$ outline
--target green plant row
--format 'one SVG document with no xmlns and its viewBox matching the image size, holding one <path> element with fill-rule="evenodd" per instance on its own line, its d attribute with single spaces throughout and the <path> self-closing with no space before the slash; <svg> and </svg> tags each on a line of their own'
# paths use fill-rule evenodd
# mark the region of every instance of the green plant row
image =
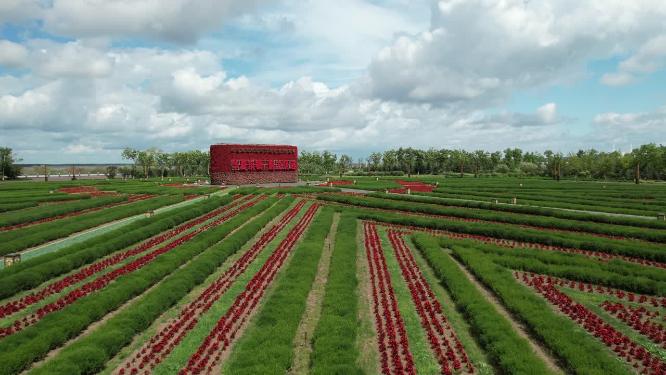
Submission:
<svg viewBox="0 0 666 375">
<path fill-rule="evenodd" d="M 444 206 L 462 207 L 466 208 L 479 209 L 534 215 L 546 216 L 565 219 L 602 223 L 645 228 L 666 229 L 666 221 L 649 220 L 624 216 L 616 216 L 561 210 L 535 206 L 530 206 L 503 204 L 496 204 L 488 202 L 442 198 L 433 196 L 428 193 L 419 193 L 417 192 L 412 195 L 396 194 L 374 193 L 369 195 L 374 197 L 415 202 L 436 204 Z"/>
<path fill-rule="evenodd" d="M 139 271 L 130 273 L 119 278 L 101 290 L 84 297 L 60 310 L 47 315 L 39 322 L 0 341 L 0 374 L 15 374 L 24 370 L 34 362 L 44 357 L 49 351 L 61 346 L 67 341 L 77 336 L 92 323 L 99 320 L 112 311 L 116 310 L 129 300 L 143 293 L 153 285 L 224 238 L 231 232 L 276 202 L 277 198 L 268 198 L 236 216 L 224 224 L 201 233 L 193 239 L 158 257 Z M 92 361 L 96 357 L 86 358 L 86 361 Z"/>
<path fill-rule="evenodd" d="M 651 215 L 655 215 L 659 211 L 653 210 L 648 210 L 643 208 L 629 207 L 625 208 L 615 207 L 611 207 L 604 204 L 580 204 L 554 200 L 544 199 L 539 200 L 535 199 L 522 199 L 518 196 L 518 204 L 525 205 L 531 205 L 543 207 L 570 209 L 585 211 L 605 212 L 610 213 L 636 215 L 640 216 Z M 491 200 L 498 198 L 506 199 L 505 203 L 509 203 L 509 199 L 515 196 L 497 197 L 490 195 L 485 195 L 481 194 L 464 192 L 444 191 L 438 189 L 433 192 L 428 194 L 439 197 L 478 200 L 484 199 Z"/>
<path fill-rule="evenodd" d="M 325 239 L 330 231 L 334 210 L 325 207 L 314 220 L 301 242 L 296 248 L 286 268 L 276 281 L 274 290 L 263 303 L 256 318 L 234 348 L 225 367 L 227 373 L 238 375 L 245 374 L 285 374 L 293 362 L 293 342 L 306 305 L 306 300 L 317 273 L 318 264 L 322 254 Z"/>
<path fill-rule="evenodd" d="M 489 244 L 476 243 L 469 240 L 458 240 L 446 238 L 440 238 L 440 245 L 449 248 L 456 246 L 470 247 L 482 252 L 484 257 L 488 257 L 497 263 L 512 269 L 534 272 L 544 274 L 626 290 L 631 292 L 661 296 L 666 295 L 666 272 L 662 269 L 643 266 L 618 260 L 607 262 L 594 260 L 582 255 L 523 248 L 517 248 L 509 249 Z"/>
<path fill-rule="evenodd" d="M 0 282 L 2 286 L 0 290 L 0 299 L 9 297 L 23 290 L 27 290 L 37 286 L 46 281 L 93 262 L 103 257 L 138 243 L 213 210 L 231 201 L 231 197 L 226 196 L 220 198 L 216 197 L 198 202 L 181 210 L 174 210 L 148 218 L 141 219 L 120 228 L 67 247 L 55 252 L 36 257 L 0 271 Z"/>
<path fill-rule="evenodd" d="M 26 196 L 26 197 L 3 200 L 3 202 L 10 203 L 42 203 L 49 202 L 72 201 L 84 199 L 90 199 L 92 196 L 85 194 L 57 194 L 51 194 L 31 196 Z"/>
<path fill-rule="evenodd" d="M 117 196 L 101 197 L 93 199 L 82 200 L 56 205 L 51 205 L 36 207 L 19 211 L 15 211 L 8 214 L 0 215 L 0 227 L 31 222 L 37 220 L 88 209 L 102 206 L 114 203 L 118 203 L 123 201 L 127 201 L 128 197 L 124 196 Z"/>
<path fill-rule="evenodd" d="M 506 307 L 529 327 L 531 332 L 561 360 L 566 371 L 571 373 L 589 375 L 601 375 L 626 374 L 628 369 L 616 356 L 605 347 L 603 343 L 587 333 L 567 317 L 555 312 L 546 300 L 538 296 L 526 287 L 521 285 L 506 268 L 496 264 L 486 257 L 480 257 L 478 251 L 463 247 L 453 247 L 454 255 L 469 268 L 472 273 L 485 285 L 495 293 Z"/>
<path fill-rule="evenodd" d="M 38 202 L 25 202 L 23 203 L 6 203 L 0 204 L 0 212 L 5 212 L 19 210 L 26 208 L 38 206 Z"/>
<path fill-rule="evenodd" d="M 554 373 L 546 367 L 545 363 L 534 354 L 528 342 L 517 334 L 509 321 L 498 312 L 494 307 L 467 278 L 447 253 L 443 252 L 436 238 L 417 233 L 413 238 L 414 244 L 433 270 L 443 287 L 449 291 L 457 307 L 469 323 L 474 335 L 500 373 L 511 374 L 549 374 Z"/>
<path fill-rule="evenodd" d="M 5 242 L 0 249 L 0 255 L 19 251 L 57 239 L 107 223 L 139 214 L 165 206 L 177 203 L 183 200 L 183 195 L 171 195 L 153 198 L 103 210 L 93 212 L 73 217 L 61 219 L 28 227 L 0 233 L 0 243 Z"/>
<path fill-rule="evenodd" d="M 619 197 L 615 197 L 606 195 L 603 188 L 595 192 L 575 190 L 568 190 L 555 192 L 544 189 L 524 189 L 520 188 L 519 191 L 503 189 L 498 190 L 492 189 L 474 189 L 474 193 L 479 194 L 501 196 L 506 198 L 516 197 L 531 200 L 552 200 L 572 203 L 589 204 L 591 200 L 612 207 L 629 207 L 652 208 L 659 207 L 664 208 L 664 202 L 657 200 L 644 197 L 639 198 Z"/>
<path fill-rule="evenodd" d="M 156 287 L 130 306 L 107 321 L 90 334 L 68 346 L 42 366 L 31 372 L 35 374 L 92 374 L 101 371 L 107 362 L 117 354 L 122 348 L 131 343 L 133 337 L 147 329 L 162 313 L 186 296 L 192 289 L 201 284 L 230 256 L 239 250 L 265 226 L 287 208 L 294 198 L 284 198 L 220 242 L 216 244 L 180 269 L 173 272 Z M 260 204 L 266 208 L 268 204 Z"/>
<path fill-rule="evenodd" d="M 540 230 L 516 227 L 504 224 L 464 222 L 437 218 L 401 215 L 396 213 L 371 211 L 362 209 L 346 208 L 358 211 L 359 218 L 404 225 L 410 225 L 473 235 L 481 235 L 501 239 L 505 239 L 523 242 L 602 252 L 612 254 L 623 255 L 662 262 L 666 261 L 666 251 L 662 248 L 652 244 L 628 240 L 613 240 L 580 234 L 570 233 L 545 232 Z M 318 199 L 332 201 L 330 197 L 321 195 Z"/>
<path fill-rule="evenodd" d="M 357 363 L 358 351 L 355 344 L 358 330 L 358 299 L 357 292 L 358 282 L 356 274 L 357 244 L 356 246 L 357 222 L 355 217 L 343 213 L 338 224 L 334 248 L 331 258 L 329 273 L 322 304 L 321 315 L 312 338 L 312 346 L 313 350 L 310 356 L 310 374 L 317 375 L 348 375 L 363 374 Z"/>
<path fill-rule="evenodd" d="M 584 232 L 633 238 L 654 242 L 666 243 L 666 231 L 652 230 L 647 230 L 643 228 L 606 224 L 541 216 L 476 209 L 472 210 L 465 208 L 447 207 L 427 202 L 423 203 L 412 200 L 408 201 L 396 199 L 385 193 L 387 200 L 382 197 L 373 197 L 369 198 L 337 195 L 333 195 L 334 199 L 339 199 L 343 202 L 377 208 L 394 209 L 411 212 L 430 214 L 491 221 L 501 223 L 521 225 L 527 225 L 578 232 Z"/>
</svg>

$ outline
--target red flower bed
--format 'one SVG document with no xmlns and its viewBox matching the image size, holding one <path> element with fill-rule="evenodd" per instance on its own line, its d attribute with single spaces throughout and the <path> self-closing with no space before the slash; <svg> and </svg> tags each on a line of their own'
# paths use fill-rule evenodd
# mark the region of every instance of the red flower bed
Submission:
<svg viewBox="0 0 666 375">
<path fill-rule="evenodd" d="M 79 186 L 77 187 L 65 187 L 58 189 L 58 191 L 70 194 L 84 194 L 94 196 L 108 195 L 117 194 L 113 192 L 101 191 L 95 187 L 89 186 Z"/>
<path fill-rule="evenodd" d="M 282 266 L 287 257 L 312 220 L 319 206 L 317 204 L 313 204 L 271 255 L 248 283 L 242 293 L 237 297 L 228 311 L 218 321 L 209 334 L 193 355 L 189 359 L 185 368 L 181 369 L 180 374 L 200 373 L 204 372 L 209 373 L 217 366 L 224 351 L 228 349 L 237 337 L 237 333 L 256 309 L 258 304 L 267 288 L 271 283 Z"/>
<path fill-rule="evenodd" d="M 215 227 L 235 216 L 242 211 L 254 205 L 266 197 L 262 196 L 257 199 L 246 203 L 240 206 L 227 211 L 223 216 L 165 245 L 158 248 L 123 266 L 101 276 L 71 291 L 61 298 L 38 309 L 37 312 L 21 319 L 15 320 L 11 326 L 4 328 L 0 328 L 0 338 L 13 334 L 23 329 L 28 326 L 35 324 L 45 316 L 53 312 L 58 311 L 80 299 L 107 286 L 110 283 L 119 277 L 130 273 L 140 269 L 153 261 L 159 256 L 190 240 L 199 234 L 213 227 Z"/>
<path fill-rule="evenodd" d="M 389 192 L 393 193 L 404 194 L 409 190 L 411 192 L 431 192 L 435 189 L 434 185 L 424 183 L 416 181 L 412 181 L 396 180 L 396 182 L 402 186 L 402 188 L 389 189 Z"/>
<path fill-rule="evenodd" d="M 666 374 L 666 363 L 604 321 L 599 316 L 557 289 L 557 284 L 549 281 L 553 280 L 545 276 L 516 272 L 515 276 L 522 282 L 531 287 L 558 309 L 600 340 L 620 357 L 626 361 L 642 374 Z"/>
<path fill-rule="evenodd" d="M 601 305 L 602 308 L 624 322 L 638 332 L 647 337 L 656 344 L 661 345 L 662 348 L 666 349 L 666 330 L 663 324 L 656 321 L 660 314 L 656 311 L 649 310 L 645 307 L 635 307 L 616 302 L 604 301 Z"/>
<path fill-rule="evenodd" d="M 403 319 L 398 309 L 397 302 L 391 282 L 390 276 L 379 237 L 374 224 L 365 222 L 364 226 L 366 255 L 369 269 L 373 303 L 373 310 L 377 335 L 378 350 L 380 355 L 381 372 L 386 375 L 393 374 L 415 374 L 416 372 L 406 333 Z"/>
<path fill-rule="evenodd" d="M 139 254 L 155 246 L 173 238 L 179 234 L 216 216 L 240 204 L 243 201 L 238 201 L 231 204 L 212 211 L 208 213 L 181 225 L 171 230 L 154 237 L 131 249 L 94 263 L 73 274 L 52 283 L 39 290 L 29 294 L 17 300 L 0 305 L 0 319 L 15 313 L 24 309 L 31 305 L 36 303 L 53 294 L 58 293 L 71 286 L 86 279 L 91 276 L 119 263 L 128 258 Z M 248 199 L 253 196 L 247 196 Z"/>
<path fill-rule="evenodd" d="M 306 202 L 302 199 L 298 204 L 283 216 L 280 220 L 261 236 L 259 240 L 221 276 L 210 284 L 195 300 L 184 307 L 177 318 L 173 319 L 157 332 L 141 349 L 136 351 L 133 355 L 117 373 L 134 368 L 153 368 L 161 362 L 182 340 L 188 332 L 194 328 L 203 314 L 209 310 L 212 306 L 230 287 L 237 278 L 242 274 L 258 255 L 277 235 L 283 229 L 297 216 Z"/>
<path fill-rule="evenodd" d="M 474 369 L 462 345 L 443 312 L 440 304 L 421 272 L 409 248 L 405 243 L 401 232 L 389 229 L 388 234 L 399 264 L 402 275 L 410 290 L 411 297 L 420 319 L 422 327 L 426 331 L 431 348 L 435 354 L 441 369 L 441 374 L 450 374 L 455 371 L 461 370 L 464 365 L 468 373 L 473 373 Z"/>
<path fill-rule="evenodd" d="M 353 183 L 353 181 L 349 180 L 331 180 L 331 181 L 317 185 L 318 186 L 326 187 L 333 186 L 339 186 L 352 185 Z"/>
</svg>

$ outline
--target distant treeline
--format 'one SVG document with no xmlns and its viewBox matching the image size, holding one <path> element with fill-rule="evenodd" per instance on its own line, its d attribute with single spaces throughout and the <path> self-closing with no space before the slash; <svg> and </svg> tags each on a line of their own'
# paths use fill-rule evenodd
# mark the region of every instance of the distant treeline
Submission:
<svg viewBox="0 0 666 375">
<path fill-rule="evenodd" d="M 633 150 L 629 153 L 599 151 L 592 149 L 566 154 L 558 153 L 548 150 L 544 152 L 526 152 L 519 148 L 508 148 L 503 151 L 489 152 L 481 150 L 472 151 L 445 149 L 429 149 L 401 148 L 372 153 L 367 157 L 352 165 L 350 156 L 344 155 L 340 157 L 328 151 L 321 152 L 301 152 L 299 159 L 299 172 L 307 174 L 326 174 L 344 172 L 388 174 L 455 174 L 490 175 L 495 174 L 529 176 L 549 176 L 555 179 L 567 177 L 602 179 L 633 180 L 638 181 L 642 179 L 666 180 L 666 145 L 647 144 Z"/>
</svg>

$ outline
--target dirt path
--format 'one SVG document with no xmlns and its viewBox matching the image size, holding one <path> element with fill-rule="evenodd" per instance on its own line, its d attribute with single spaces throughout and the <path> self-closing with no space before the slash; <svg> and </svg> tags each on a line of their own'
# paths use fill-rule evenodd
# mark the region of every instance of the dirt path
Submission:
<svg viewBox="0 0 666 375">
<path fill-rule="evenodd" d="M 294 359 L 289 374 L 303 375 L 307 374 L 310 366 L 310 355 L 313 349 L 311 340 L 320 317 L 321 313 L 325 290 L 328 279 L 331 258 L 335 242 L 335 237 L 340 217 L 340 213 L 335 213 L 329 233 L 325 240 L 324 247 L 318 267 L 316 277 L 306 301 L 306 308 L 296 333 L 294 341 Z"/>
<path fill-rule="evenodd" d="M 552 355 L 549 350 L 538 341 L 531 337 L 526 326 L 519 321 L 505 308 L 496 295 L 485 286 L 456 259 L 451 256 L 451 258 L 454 262 L 466 276 L 467 278 L 495 308 L 502 316 L 506 318 L 518 335 L 527 341 L 535 354 L 546 363 L 549 368 L 556 373 L 563 374 L 566 372 L 557 364 L 557 360 Z"/>
</svg>

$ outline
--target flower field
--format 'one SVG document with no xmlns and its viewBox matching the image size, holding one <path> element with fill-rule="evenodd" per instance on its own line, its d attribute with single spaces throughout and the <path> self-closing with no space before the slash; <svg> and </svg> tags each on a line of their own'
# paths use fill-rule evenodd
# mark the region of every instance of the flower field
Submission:
<svg viewBox="0 0 666 375">
<path fill-rule="evenodd" d="M 362 176 L 331 181 L 351 191 L 342 193 L 329 186 L 225 189 L 151 181 L 39 182 L 0 184 L 0 254 L 21 254 L 20 263 L 7 262 L 0 272 L 0 374 L 359 374 L 666 374 L 666 223 L 652 214 L 666 204 L 666 188 L 653 184 L 605 183 L 601 190 L 596 183 L 509 178 L 457 179 L 432 176 L 408 178 Z M 654 208 L 638 215 L 646 201 L 640 196 L 649 196 Z"/>
</svg>

